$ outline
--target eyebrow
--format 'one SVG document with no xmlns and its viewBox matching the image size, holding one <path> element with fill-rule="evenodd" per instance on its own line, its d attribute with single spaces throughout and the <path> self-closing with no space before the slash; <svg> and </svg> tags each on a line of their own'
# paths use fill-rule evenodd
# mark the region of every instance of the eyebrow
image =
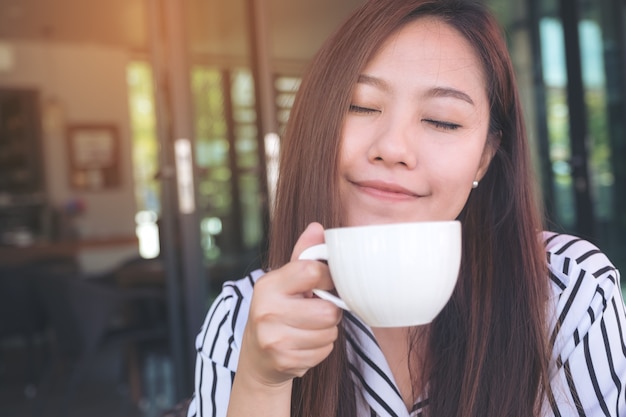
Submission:
<svg viewBox="0 0 626 417">
<path fill-rule="evenodd" d="M 467 93 L 457 89 L 449 87 L 434 87 L 426 92 L 423 96 L 436 98 L 441 97 L 446 97 L 455 98 L 466 102 L 472 105 L 476 105 L 472 99 Z M 370 85 L 383 91 L 388 92 L 391 90 L 388 84 L 382 79 L 364 74 L 360 74 L 357 82 L 363 84 Z"/>
<path fill-rule="evenodd" d="M 428 91 L 426 95 L 432 97 L 449 97 L 459 99 L 473 105 L 475 104 L 469 95 L 462 91 L 457 89 L 446 87 L 436 87 Z"/>
<path fill-rule="evenodd" d="M 364 74 L 360 74 L 358 78 L 358 83 L 363 84 L 370 85 L 386 92 L 390 92 L 390 87 L 384 80 Z"/>
</svg>

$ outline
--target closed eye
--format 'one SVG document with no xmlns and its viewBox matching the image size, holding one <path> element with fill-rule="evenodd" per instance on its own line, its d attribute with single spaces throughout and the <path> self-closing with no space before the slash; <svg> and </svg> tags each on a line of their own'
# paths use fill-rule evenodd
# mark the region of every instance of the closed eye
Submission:
<svg viewBox="0 0 626 417">
<path fill-rule="evenodd" d="M 428 123 L 434 126 L 435 128 L 445 130 L 455 130 L 461 127 L 461 125 L 453 123 L 436 120 L 430 119 L 424 119 L 423 121 Z"/>
<path fill-rule="evenodd" d="M 367 114 L 372 113 L 379 112 L 379 110 L 374 109 L 351 104 L 349 107 L 349 111 L 355 113 L 363 113 Z"/>
</svg>

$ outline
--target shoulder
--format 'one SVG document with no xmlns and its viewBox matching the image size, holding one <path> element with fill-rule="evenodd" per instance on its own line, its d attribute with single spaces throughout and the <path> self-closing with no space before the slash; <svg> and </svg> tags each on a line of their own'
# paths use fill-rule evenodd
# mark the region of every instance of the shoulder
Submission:
<svg viewBox="0 0 626 417">
<path fill-rule="evenodd" d="M 231 354 L 239 349 L 248 314 L 255 283 L 264 275 L 264 271 L 256 270 L 239 280 L 224 282 L 221 291 L 212 302 L 201 329 L 196 339 L 196 349 L 199 354 L 218 362 L 224 362 L 224 366 L 236 368 L 237 356 Z"/>
<path fill-rule="evenodd" d="M 606 310 L 623 304 L 620 287 L 620 279 L 619 272 L 604 253 L 596 246 L 587 240 L 570 235 L 550 232 L 543 232 L 548 266 L 548 271 L 553 291 L 554 319 L 554 325 L 560 335 L 566 337 L 573 336 L 577 339 L 584 337 L 595 323 L 601 320 Z"/>
<path fill-rule="evenodd" d="M 552 232 L 544 232 L 543 235 L 546 251 L 548 266 L 553 284 L 564 290 L 573 284 L 580 283 L 578 279 L 585 275 L 599 283 L 607 281 L 614 286 L 619 285 L 619 272 L 604 253 L 596 246 L 587 240 L 571 235 Z"/>
<path fill-rule="evenodd" d="M 550 278 L 553 291 L 551 304 L 550 343 L 552 349 L 551 384 L 551 406 L 562 413 L 549 413 L 560 415 L 622 415 L 619 411 L 623 402 L 623 381 L 626 376 L 626 357 L 624 348 L 626 340 L 626 310 L 621 293 L 619 272 L 601 250 L 586 240 L 570 235 L 543 232 Z"/>
</svg>

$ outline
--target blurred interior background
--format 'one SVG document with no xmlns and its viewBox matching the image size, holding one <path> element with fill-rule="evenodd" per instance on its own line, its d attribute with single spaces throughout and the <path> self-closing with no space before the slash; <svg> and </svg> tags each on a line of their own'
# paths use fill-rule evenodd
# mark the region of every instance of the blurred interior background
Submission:
<svg viewBox="0 0 626 417">
<path fill-rule="evenodd" d="M 0 416 L 60 415 L 157 416 L 189 397 L 193 390 L 194 339 L 212 297 L 226 279 L 238 278 L 262 263 L 280 139 L 299 81 L 315 51 L 330 33 L 361 0 L 185 0 L 0 0 Z M 537 176 L 545 204 L 549 228 L 584 236 L 600 246 L 622 270 L 626 270 L 626 3 L 622 0 L 486 0 L 505 28 L 523 97 Z"/>
</svg>

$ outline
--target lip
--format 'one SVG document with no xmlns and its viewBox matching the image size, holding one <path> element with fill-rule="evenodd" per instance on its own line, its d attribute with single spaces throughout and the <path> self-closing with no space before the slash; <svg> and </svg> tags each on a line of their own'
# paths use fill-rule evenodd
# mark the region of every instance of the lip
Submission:
<svg viewBox="0 0 626 417">
<path fill-rule="evenodd" d="M 414 199 L 422 196 L 408 189 L 397 184 L 378 180 L 365 180 L 363 181 L 351 181 L 352 184 L 360 191 L 364 193 L 375 197 L 387 199 L 401 200 Z"/>
</svg>

